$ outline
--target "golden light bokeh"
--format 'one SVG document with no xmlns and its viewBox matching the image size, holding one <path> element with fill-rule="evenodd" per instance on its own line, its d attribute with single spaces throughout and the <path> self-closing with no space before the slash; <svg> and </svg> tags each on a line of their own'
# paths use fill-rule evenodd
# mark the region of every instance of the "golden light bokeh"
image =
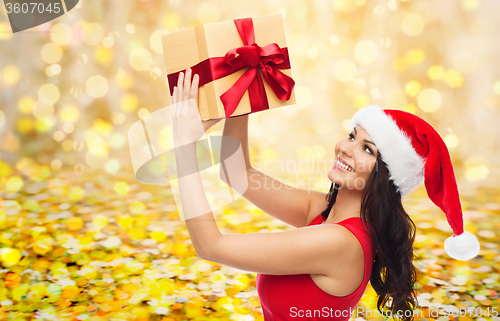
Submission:
<svg viewBox="0 0 500 321">
<path fill-rule="evenodd" d="M 60 74 L 61 70 L 61 66 L 58 64 L 54 64 L 49 67 L 50 69 L 50 71 L 52 75 L 56 75 Z"/>
<path fill-rule="evenodd" d="M 12 36 L 11 29 L 8 23 L 6 22 L 0 22 L 0 41 L 7 40 L 11 39 Z"/>
<path fill-rule="evenodd" d="M 448 149 L 453 149 L 457 147 L 459 143 L 459 140 L 457 136 L 453 134 L 447 134 L 443 139 Z"/>
<path fill-rule="evenodd" d="M 354 51 L 354 56 L 356 60 L 363 64 L 369 64 L 373 62 L 374 62 L 377 57 L 378 53 L 378 49 L 376 45 L 371 41 L 365 40 L 360 42 L 355 46 Z"/>
<path fill-rule="evenodd" d="M 333 70 L 335 78 L 342 82 L 345 82 L 354 80 L 357 73 L 357 68 L 355 64 L 352 60 L 348 59 L 341 59 L 336 62 L 334 66 L 334 70 Z"/>
<path fill-rule="evenodd" d="M 126 140 L 125 136 L 120 133 L 113 133 L 110 137 L 109 144 L 111 148 L 118 149 L 124 147 Z"/>
<path fill-rule="evenodd" d="M 410 96 L 416 96 L 420 91 L 421 87 L 419 82 L 414 80 L 409 82 L 408 82 L 405 87 L 405 92 Z"/>
<path fill-rule="evenodd" d="M 53 171 L 57 171 L 61 169 L 62 167 L 62 163 L 59 159 L 55 159 L 51 161 L 51 168 Z"/>
<path fill-rule="evenodd" d="M 113 47 L 114 43 L 114 41 L 113 37 L 108 37 L 110 36 L 106 37 L 102 40 L 103 47 L 108 48 L 108 49 Z"/>
<path fill-rule="evenodd" d="M 38 97 L 39 101 L 45 104 L 53 104 L 57 103 L 60 97 L 60 93 L 59 89 L 56 85 L 49 83 L 42 85 L 38 90 Z"/>
<path fill-rule="evenodd" d="M 58 62 L 59 62 L 63 55 L 63 53 L 62 48 L 58 45 L 52 42 L 49 42 L 43 46 L 41 52 L 41 56 L 44 61 L 49 64 L 54 64 Z"/>
<path fill-rule="evenodd" d="M 129 62 L 131 67 L 137 71 L 141 71 L 148 70 L 151 66 L 153 62 L 152 56 L 148 49 L 142 48 L 137 48 L 130 53 L 129 58 Z"/>
<path fill-rule="evenodd" d="M 488 176 L 490 170 L 489 167 L 489 163 L 487 159 L 480 155 L 476 155 L 467 159 L 465 163 L 465 167 L 466 171 L 465 174 L 466 179 L 470 181 L 476 181 L 484 179 Z"/>
<path fill-rule="evenodd" d="M 312 48 L 307 49 L 306 54 L 306 56 L 310 59 L 314 59 L 318 57 L 318 49 L 315 47 L 310 47 Z"/>
<path fill-rule="evenodd" d="M 424 111 L 429 113 L 437 111 L 441 106 L 442 102 L 442 98 L 440 93 L 437 90 L 430 88 L 422 90 L 422 91 L 418 96 L 418 106 Z"/>
<path fill-rule="evenodd" d="M 58 111 L 60 117 L 62 121 L 67 122 L 74 122 L 79 119 L 80 116 L 79 111 L 77 107 L 73 105 L 66 105 Z"/>
<path fill-rule="evenodd" d="M 291 53 L 292 54 L 298 56 L 305 55 L 306 52 L 309 45 L 308 44 L 308 40 L 306 35 L 301 33 L 295 33 L 287 37 L 287 42 L 289 45 L 289 49 Z"/>
<path fill-rule="evenodd" d="M 331 2 L 333 10 L 337 10 L 349 13 L 352 12 L 356 11 L 357 7 L 364 4 L 364 2 L 357 0 L 332 0 Z"/>
<path fill-rule="evenodd" d="M 4 84 L 9 85 L 15 85 L 19 80 L 21 76 L 18 68 L 14 65 L 9 64 L 2 69 L 2 74 L 0 79 Z"/>
<path fill-rule="evenodd" d="M 436 66 L 432 66 L 428 71 L 428 77 L 433 80 L 439 80 L 443 78 L 445 73 L 445 71 L 443 67 L 438 65 Z"/>
<path fill-rule="evenodd" d="M 64 140 L 66 136 L 63 131 L 58 130 L 54 132 L 53 137 L 55 141 L 60 142 Z"/>
<path fill-rule="evenodd" d="M 33 130 L 34 126 L 34 124 L 31 118 L 25 117 L 21 117 L 17 119 L 16 128 L 20 133 L 25 134 L 29 133 Z"/>
<path fill-rule="evenodd" d="M 105 167 L 106 172 L 112 174 L 116 174 L 121 167 L 121 163 L 116 159 L 109 159 L 106 163 L 104 169 Z"/>
<path fill-rule="evenodd" d="M 462 0 L 462 6 L 465 10 L 469 11 L 473 11 L 473 10 L 477 9 L 478 6 L 480 2 L 480 0 Z"/>
<path fill-rule="evenodd" d="M 339 43 L 339 37 L 336 35 L 331 35 L 329 39 L 332 44 L 334 45 L 338 45 Z"/>
<path fill-rule="evenodd" d="M 408 99 L 406 95 L 403 91 L 399 90 L 391 90 L 391 91 L 387 93 L 384 100 L 384 104 L 385 108 L 392 109 L 402 109 L 407 103 L 407 99 Z"/>
<path fill-rule="evenodd" d="M 98 98 L 102 97 L 107 93 L 108 89 L 108 81 L 103 76 L 99 75 L 93 75 L 86 80 L 85 87 L 86 91 L 90 96 L 94 98 Z"/>
<path fill-rule="evenodd" d="M 74 124 L 71 122 L 65 122 L 63 125 L 63 130 L 64 132 L 69 134 L 73 132 L 75 128 Z"/>
<path fill-rule="evenodd" d="M 57 23 L 52 26 L 51 30 L 50 37 L 53 43 L 60 46 L 64 46 L 69 44 L 73 38 L 73 31 L 71 27 L 67 24 L 65 23 Z"/>
<path fill-rule="evenodd" d="M 450 87 L 460 87 L 462 84 L 464 80 L 464 78 L 458 71 L 451 69 L 445 72 L 443 81 L 444 80 Z"/>
<path fill-rule="evenodd" d="M 149 115 L 150 114 L 149 110 L 145 108 L 141 108 L 140 110 L 139 108 L 138 114 L 137 112 L 138 117 L 142 119 Z"/>
<path fill-rule="evenodd" d="M 167 31 L 165 30 L 155 30 L 151 35 L 149 39 L 149 43 L 151 48 L 154 52 L 158 54 L 162 54 L 163 52 L 161 37 L 162 35 L 167 33 Z"/>
<path fill-rule="evenodd" d="M 381 96 L 380 90 L 377 88 L 373 88 L 370 90 L 370 94 L 372 98 L 376 100 L 380 98 Z"/>
<path fill-rule="evenodd" d="M 360 95 L 356 97 L 355 96 L 355 101 L 354 103 L 355 107 L 359 109 L 366 106 L 370 104 L 370 99 L 368 96 L 364 95 Z"/>
<path fill-rule="evenodd" d="M 414 37 L 415 37 L 421 34 L 424 29 L 425 25 L 425 23 L 423 19 L 420 15 L 413 13 L 411 13 L 404 16 L 401 22 L 401 28 L 403 32 L 404 33 L 409 36 Z"/>
<path fill-rule="evenodd" d="M 417 64 L 422 62 L 425 58 L 425 54 L 422 50 L 418 49 L 410 49 L 406 54 L 404 58 L 408 64 Z"/>
<path fill-rule="evenodd" d="M 135 27 L 134 25 L 129 23 L 129 25 L 128 23 L 125 27 L 125 31 L 129 34 L 134 34 L 135 32 Z"/>
<path fill-rule="evenodd" d="M 54 114 L 54 105 L 47 102 L 46 100 L 42 101 L 41 102 L 40 100 L 35 102 L 33 109 L 33 115 L 40 120 L 42 120 Z"/>
<path fill-rule="evenodd" d="M 103 29 L 100 24 L 96 23 L 84 23 L 83 28 L 82 26 L 83 40 L 84 42 L 89 45 L 96 45 L 100 43 L 103 37 L 104 33 Z"/>
<path fill-rule="evenodd" d="M 203 24 L 206 23 L 210 23 L 219 21 L 220 15 L 220 11 L 219 7 L 215 4 L 211 2 L 206 1 L 201 3 L 197 10 L 197 17 L 199 22 Z"/>
<path fill-rule="evenodd" d="M 108 158 L 108 153 L 105 149 L 100 146 L 92 146 L 94 147 L 90 147 L 85 156 L 86 161 L 89 166 L 93 168 L 97 168 L 101 167 L 107 162 Z"/>
<path fill-rule="evenodd" d="M 493 87 L 494 90 L 497 95 L 500 95 L 500 81 L 496 81 Z"/>
<path fill-rule="evenodd" d="M 1 110 L 0 111 L 0 130 L 3 127 L 6 121 L 5 113 Z"/>
<path fill-rule="evenodd" d="M 18 107 L 22 114 L 30 114 L 32 111 L 34 103 L 35 105 L 35 100 L 31 97 L 27 96 L 24 96 L 18 100 Z"/>
<path fill-rule="evenodd" d="M 350 119 L 345 119 L 342 123 L 342 127 L 346 132 L 350 132 L 351 131 L 350 126 Z"/>
<path fill-rule="evenodd" d="M 308 87 L 304 86 L 296 86 L 295 89 L 297 105 L 296 107 L 299 108 L 306 108 L 310 106 L 314 98 L 311 91 Z"/>
<path fill-rule="evenodd" d="M 71 140 L 69 139 L 67 139 L 62 142 L 62 148 L 66 151 L 71 151 L 73 147 L 73 144 Z"/>
<path fill-rule="evenodd" d="M 120 104 L 121 108 L 125 111 L 130 112 L 136 109 L 138 105 L 138 100 L 135 94 L 126 94 L 121 100 Z"/>
</svg>

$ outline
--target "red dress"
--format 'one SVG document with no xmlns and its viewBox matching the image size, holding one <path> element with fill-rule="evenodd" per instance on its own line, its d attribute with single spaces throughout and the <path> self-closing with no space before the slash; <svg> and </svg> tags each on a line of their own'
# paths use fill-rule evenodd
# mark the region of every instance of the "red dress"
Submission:
<svg viewBox="0 0 500 321">
<path fill-rule="evenodd" d="M 276 275 L 258 274 L 256 283 L 265 321 L 300 320 L 348 320 L 355 309 L 365 290 L 371 275 L 375 251 L 372 239 L 364 230 L 360 218 L 352 217 L 337 223 L 345 227 L 357 238 L 363 249 L 365 262 L 364 277 L 361 286 L 350 295 L 342 297 L 333 296 L 325 292 L 316 285 L 309 274 L 287 275 Z M 316 225 L 326 220 L 321 214 L 308 225 Z"/>
</svg>

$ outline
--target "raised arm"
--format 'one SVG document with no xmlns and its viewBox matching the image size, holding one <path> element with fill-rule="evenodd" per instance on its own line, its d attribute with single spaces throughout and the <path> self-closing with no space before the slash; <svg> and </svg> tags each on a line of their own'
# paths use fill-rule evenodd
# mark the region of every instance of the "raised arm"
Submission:
<svg viewBox="0 0 500 321">
<path fill-rule="evenodd" d="M 269 176 L 253 168 L 250 162 L 249 156 L 248 129 L 249 115 L 234 117 L 225 120 L 223 135 L 233 137 L 240 141 L 244 156 L 246 168 L 246 172 L 242 173 L 230 173 L 228 177 L 236 177 L 239 179 L 246 179 L 248 182 L 248 188 L 243 194 L 244 197 L 266 213 L 286 223 L 295 227 L 302 227 L 307 225 L 320 212 L 309 214 L 311 211 L 311 199 L 319 200 L 324 199 L 326 194 L 313 191 L 295 188 Z M 223 140 L 221 151 L 221 159 L 226 159 L 231 151 L 226 142 Z M 230 185 L 225 178 L 224 173 L 221 166 L 220 176 L 222 180 Z M 328 204 L 325 199 L 324 208 Z M 314 206 L 315 212 L 319 206 Z"/>
</svg>

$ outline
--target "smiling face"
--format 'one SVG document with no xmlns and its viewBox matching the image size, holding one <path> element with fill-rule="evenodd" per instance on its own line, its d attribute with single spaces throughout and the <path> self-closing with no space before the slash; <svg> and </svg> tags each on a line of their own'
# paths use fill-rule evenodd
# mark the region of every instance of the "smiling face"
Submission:
<svg viewBox="0 0 500 321">
<path fill-rule="evenodd" d="M 370 176 L 375 166 L 378 154 L 378 150 L 370 136 L 361 126 L 356 126 L 347 138 L 341 140 L 336 144 L 335 149 L 336 158 L 334 163 L 328 174 L 328 178 L 334 183 L 342 187 L 353 190 L 363 191 Z"/>
</svg>

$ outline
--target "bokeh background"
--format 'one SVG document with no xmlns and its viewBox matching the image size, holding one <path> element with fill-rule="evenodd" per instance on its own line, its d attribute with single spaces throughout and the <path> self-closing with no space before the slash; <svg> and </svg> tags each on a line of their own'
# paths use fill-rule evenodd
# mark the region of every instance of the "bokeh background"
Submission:
<svg viewBox="0 0 500 321">
<path fill-rule="evenodd" d="M 283 14 L 298 104 L 250 115 L 250 151 L 254 167 L 293 186 L 327 192 L 330 185 L 326 175 L 333 161 L 335 143 L 347 135 L 349 119 L 357 109 L 369 104 L 408 111 L 425 119 L 441 134 L 450 151 L 462 200 L 466 229 L 477 235 L 482 245 L 480 256 L 468 262 L 450 260 L 441 246 L 451 232 L 443 214 L 427 198 L 423 185 L 403 200 L 406 209 L 417 225 L 416 253 L 421 259 L 415 263 L 421 273 L 416 286 L 423 318 L 449 320 L 447 315 L 429 316 L 430 309 L 452 307 L 468 312 L 461 320 L 499 320 L 492 311 L 499 311 L 499 186 L 500 86 L 498 2 L 485 0 L 389 1 L 342 0 L 238 1 L 82 0 L 75 9 L 54 21 L 13 35 L 3 4 L 0 9 L 0 241 L 0 320 L 29 320 L 263 320 L 255 285 L 255 274 L 202 260 L 196 256 L 184 223 L 180 221 L 169 186 L 143 184 L 134 178 L 127 141 L 128 130 L 135 121 L 170 104 L 160 37 L 164 33 L 200 24 L 257 16 Z M 217 221 L 223 233 L 278 232 L 293 228 L 265 214 L 242 198 L 223 209 Z M 376 295 L 369 285 L 359 306 L 375 311 Z M 212 135 L 222 134 L 223 121 L 211 130 Z M 352 318 L 383 319 L 362 313 Z"/>
</svg>

